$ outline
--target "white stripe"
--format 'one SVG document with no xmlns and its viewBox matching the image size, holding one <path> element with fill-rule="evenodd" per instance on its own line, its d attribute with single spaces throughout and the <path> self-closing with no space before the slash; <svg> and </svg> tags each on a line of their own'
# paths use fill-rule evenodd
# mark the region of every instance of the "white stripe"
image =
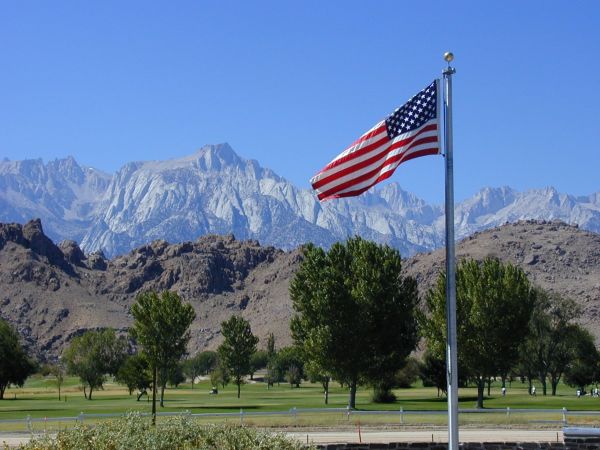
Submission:
<svg viewBox="0 0 600 450">
<path fill-rule="evenodd" d="M 404 162 L 404 158 L 392 164 L 384 166 L 370 178 L 366 180 L 356 184 L 351 185 L 344 189 L 334 192 L 337 194 L 339 194 L 351 191 L 359 190 L 365 187 L 369 187 L 374 184 L 379 177 L 387 172 L 391 171 L 393 172 L 398 166 Z M 426 143 L 414 147 L 405 152 L 404 156 L 408 156 L 413 153 L 421 150 L 430 149 L 437 143 Z"/>
<path fill-rule="evenodd" d="M 412 145 L 414 141 L 391 151 L 387 155 L 384 151 L 394 143 L 401 140 L 406 139 L 406 135 L 400 135 L 392 141 L 388 141 L 385 145 L 378 148 L 379 152 L 382 153 L 381 158 L 369 165 L 359 170 L 351 172 L 344 176 L 333 180 L 317 189 L 317 192 L 324 192 L 353 179 L 357 178 L 383 164 L 390 158 L 403 152 Z M 420 149 L 431 148 L 433 143 L 425 143 L 413 147 L 408 153 L 409 154 Z M 437 131 L 433 130 L 422 134 L 418 139 L 432 136 L 437 137 Z M 339 171 L 338 169 L 334 171 L 328 171 L 318 178 L 315 176 L 311 182 L 313 182 L 325 176 L 329 176 Z M 351 164 L 344 164 L 343 167 L 349 167 Z M 358 159 L 353 161 L 354 164 L 363 158 Z"/>
<path fill-rule="evenodd" d="M 352 145 L 346 149 L 341 153 L 334 158 L 328 165 L 329 165 L 353 152 L 370 144 L 377 141 L 383 136 L 387 134 L 387 130 L 385 126 L 382 131 L 379 133 L 364 141 L 360 142 L 355 145 Z M 375 125 L 369 130 L 361 135 L 358 140 L 362 139 L 366 135 L 367 135 L 383 125 L 385 121 L 383 120 Z"/>
<path fill-rule="evenodd" d="M 385 131 L 370 139 L 346 150 L 327 165 L 324 170 L 313 177 L 310 181 L 313 184 L 318 181 L 354 165 L 362 162 L 382 152 L 382 148 L 384 151 L 389 145 L 378 146 L 366 154 L 343 163 L 328 170 L 327 167 L 339 159 L 364 147 L 380 139 L 387 132 Z M 393 139 L 391 142 L 396 142 L 400 140 L 407 139 L 419 133 L 421 129 L 432 124 L 437 123 L 437 119 L 434 117 L 417 129 L 400 135 Z M 422 136 L 431 135 L 428 132 Z M 433 134 L 437 135 L 437 131 Z M 375 128 L 381 124 L 377 125 Z"/>
</svg>

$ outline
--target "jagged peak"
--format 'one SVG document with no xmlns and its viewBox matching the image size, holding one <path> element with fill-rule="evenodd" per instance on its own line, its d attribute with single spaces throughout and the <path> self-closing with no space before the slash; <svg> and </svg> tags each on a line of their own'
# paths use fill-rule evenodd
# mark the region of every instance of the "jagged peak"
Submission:
<svg viewBox="0 0 600 450">
<path fill-rule="evenodd" d="M 194 155 L 200 168 L 204 170 L 220 170 L 227 166 L 240 166 L 245 165 L 246 160 L 240 157 L 231 147 L 228 143 L 221 143 L 223 144 L 207 145 L 198 150 Z"/>
</svg>

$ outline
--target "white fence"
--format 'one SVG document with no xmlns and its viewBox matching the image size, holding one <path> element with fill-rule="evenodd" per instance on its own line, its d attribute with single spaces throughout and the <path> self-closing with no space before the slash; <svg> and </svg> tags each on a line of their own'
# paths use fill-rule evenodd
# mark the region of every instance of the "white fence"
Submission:
<svg viewBox="0 0 600 450">
<path fill-rule="evenodd" d="M 427 422 L 427 417 L 431 416 L 431 423 L 443 421 L 448 412 L 444 410 L 394 410 L 376 411 L 354 410 L 346 408 L 306 408 L 300 409 L 295 407 L 285 411 L 269 411 L 265 412 L 247 411 L 215 413 L 193 413 L 189 411 L 175 412 L 158 412 L 157 417 L 180 416 L 209 420 L 229 420 L 243 424 L 253 418 L 266 417 L 274 417 L 287 418 L 291 425 L 298 424 L 299 419 L 314 416 L 330 415 L 337 416 L 337 422 L 360 420 L 377 423 L 377 416 L 387 416 L 386 420 L 399 425 L 409 425 L 412 417 L 419 417 L 420 423 Z M 459 418 L 471 415 L 477 416 L 491 414 L 501 415 L 506 418 L 507 423 L 519 417 L 526 417 L 523 423 L 534 424 L 554 424 L 558 426 L 573 425 L 573 420 L 581 416 L 592 417 L 595 422 L 600 421 L 600 411 L 570 411 L 565 408 L 559 409 L 515 409 L 508 407 L 504 409 L 459 409 Z M 120 417 L 126 415 L 121 413 L 91 414 L 81 412 L 78 416 L 70 417 L 43 417 L 33 418 L 29 416 L 19 419 L 0 420 L 0 429 L 7 428 L 2 425 L 13 425 L 9 428 L 30 432 L 55 429 L 58 424 L 65 425 L 78 423 L 93 422 L 104 419 Z M 150 416 L 150 413 L 140 413 L 144 416 Z M 477 420 L 486 420 L 483 416 Z"/>
</svg>

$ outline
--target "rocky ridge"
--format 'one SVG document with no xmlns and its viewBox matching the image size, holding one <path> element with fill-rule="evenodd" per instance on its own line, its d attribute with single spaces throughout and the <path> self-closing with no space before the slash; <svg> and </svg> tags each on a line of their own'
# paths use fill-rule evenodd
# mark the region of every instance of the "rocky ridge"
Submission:
<svg viewBox="0 0 600 450">
<path fill-rule="evenodd" d="M 273 331 L 279 344 L 289 343 L 288 321 L 291 314 L 288 292 L 289 281 L 300 257 L 298 251 L 288 252 L 260 245 L 255 241 L 238 241 L 232 236 L 206 235 L 193 242 L 188 241 L 171 245 L 162 239 L 139 247 L 125 255 L 109 260 L 101 253 L 84 254 L 73 241 L 64 241 L 57 246 L 44 235 L 41 222 L 36 220 L 22 226 L 18 224 L 0 224 L 0 283 L 3 292 L 0 296 L 0 315 L 15 325 L 29 349 L 41 359 L 56 357 L 71 338 L 89 329 L 112 327 L 124 333 L 132 322 L 129 309 L 137 293 L 148 290 L 174 290 L 194 306 L 197 316 L 193 325 L 190 348 L 199 349 L 216 346 L 220 341 L 220 323 L 234 313 L 247 317 L 259 338 Z"/>
<path fill-rule="evenodd" d="M 15 325 L 30 350 L 42 359 L 56 357 L 71 338 L 89 329 L 112 327 L 124 333 L 132 322 L 129 309 L 137 293 L 147 290 L 174 290 L 194 306 L 197 316 L 192 328 L 191 352 L 215 347 L 221 342 L 220 323 L 232 314 L 240 314 L 249 320 L 255 333 L 262 339 L 273 331 L 278 346 L 290 345 L 289 323 L 292 313 L 289 284 L 301 260 L 301 250 L 285 251 L 250 240 L 240 241 L 231 236 L 205 235 L 196 240 L 171 244 L 161 239 L 141 246 L 124 255 L 109 260 L 100 251 L 85 255 L 74 241 L 63 241 L 58 246 L 45 236 L 40 220 L 24 224 L 0 224 L 0 315 Z M 457 244 L 457 258 L 481 259 L 491 256 L 513 263 L 524 269 L 534 284 L 573 298 L 582 306 L 584 312 L 581 322 L 600 340 L 600 235 L 556 221 L 521 221 L 474 234 Z M 444 268 L 444 251 L 439 250 L 404 260 L 403 269 L 406 274 L 417 278 L 422 296 Z"/>
</svg>

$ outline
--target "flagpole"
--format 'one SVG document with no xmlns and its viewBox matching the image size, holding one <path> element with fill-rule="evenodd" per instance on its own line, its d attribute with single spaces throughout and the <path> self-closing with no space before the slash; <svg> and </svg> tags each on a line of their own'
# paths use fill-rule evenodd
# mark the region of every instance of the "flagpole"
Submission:
<svg viewBox="0 0 600 450">
<path fill-rule="evenodd" d="M 449 65 L 443 70 L 444 86 L 444 131 L 445 163 L 445 218 L 446 234 L 445 238 L 446 246 L 446 298 L 447 320 L 447 372 L 448 424 L 448 450 L 459 450 L 458 425 L 458 385 L 456 314 L 456 275 L 454 221 L 454 192 L 453 169 L 453 144 L 452 121 L 452 76 L 456 71 L 450 64 L 454 58 L 452 53 L 446 52 L 443 57 Z"/>
</svg>

